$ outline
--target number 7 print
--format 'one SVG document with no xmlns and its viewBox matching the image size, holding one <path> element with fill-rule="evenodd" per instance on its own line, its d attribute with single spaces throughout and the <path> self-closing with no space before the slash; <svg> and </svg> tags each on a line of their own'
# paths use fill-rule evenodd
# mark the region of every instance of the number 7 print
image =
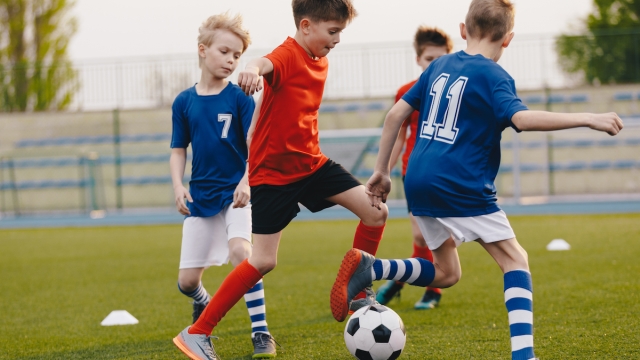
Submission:
<svg viewBox="0 0 640 360">
<path fill-rule="evenodd" d="M 227 138 L 228 133 L 231 123 L 232 119 L 232 115 L 230 114 L 218 114 L 218 122 L 224 122 L 221 138 Z"/>
</svg>

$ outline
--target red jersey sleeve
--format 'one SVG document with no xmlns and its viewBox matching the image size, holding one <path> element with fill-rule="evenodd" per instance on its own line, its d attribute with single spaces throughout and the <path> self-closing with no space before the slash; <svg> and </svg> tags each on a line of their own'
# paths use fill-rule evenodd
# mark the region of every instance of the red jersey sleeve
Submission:
<svg viewBox="0 0 640 360">
<path fill-rule="evenodd" d="M 288 78 L 287 70 L 292 68 L 292 63 L 295 59 L 295 53 L 286 47 L 279 45 L 274 51 L 264 57 L 272 62 L 273 66 L 273 71 L 264 76 L 265 81 L 275 90 L 277 90 L 282 80 Z"/>
</svg>

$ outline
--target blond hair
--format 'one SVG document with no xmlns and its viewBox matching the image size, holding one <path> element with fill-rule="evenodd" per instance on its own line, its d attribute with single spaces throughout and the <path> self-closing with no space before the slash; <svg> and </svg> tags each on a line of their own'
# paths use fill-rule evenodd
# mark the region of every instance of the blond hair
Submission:
<svg viewBox="0 0 640 360">
<path fill-rule="evenodd" d="M 427 46 L 445 47 L 447 53 L 451 52 L 453 48 L 453 44 L 452 40 L 447 33 L 440 29 L 436 27 L 420 26 L 416 32 L 413 45 L 416 52 L 417 56 L 421 56 Z"/>
<path fill-rule="evenodd" d="M 322 21 L 343 21 L 349 23 L 357 16 L 357 12 L 351 1 L 352 0 L 292 0 L 292 8 L 297 30 L 301 20 L 306 17 L 315 22 Z"/>
<path fill-rule="evenodd" d="M 465 21 L 467 32 L 470 37 L 482 39 L 489 38 L 492 42 L 500 40 L 512 30 L 514 26 L 515 8 L 513 4 L 510 0 L 473 0 L 470 5 Z"/>
<path fill-rule="evenodd" d="M 208 47 L 213 43 L 213 40 L 217 31 L 222 30 L 228 31 L 240 38 L 243 44 L 243 52 L 246 50 L 251 42 L 250 36 L 248 31 L 242 27 L 242 16 L 238 14 L 232 17 L 227 12 L 225 13 L 211 16 L 203 22 L 199 29 L 198 44 L 202 44 Z M 201 62 L 203 60 L 199 57 Z"/>
</svg>

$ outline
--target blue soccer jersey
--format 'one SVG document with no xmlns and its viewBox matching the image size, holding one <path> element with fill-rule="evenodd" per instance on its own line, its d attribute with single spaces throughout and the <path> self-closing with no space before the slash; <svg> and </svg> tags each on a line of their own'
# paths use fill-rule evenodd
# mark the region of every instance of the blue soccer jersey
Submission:
<svg viewBox="0 0 640 360">
<path fill-rule="evenodd" d="M 418 81 L 402 98 L 420 113 L 420 117 L 415 147 L 410 157 L 405 180 L 405 189 L 409 207 L 414 215 L 436 217 L 467 217 L 489 214 L 499 210 L 494 182 L 500 163 L 500 143 L 502 131 L 509 126 L 518 131 L 510 120 L 514 114 L 527 108 L 516 95 L 515 84 L 511 76 L 495 62 L 480 55 L 470 55 L 462 51 L 439 58 L 421 75 Z"/>
<path fill-rule="evenodd" d="M 255 106 L 253 98 L 247 95 L 236 85 L 229 83 L 218 95 L 199 96 L 194 86 L 180 93 L 174 101 L 172 109 L 173 130 L 171 144 L 171 148 L 187 148 L 191 143 L 192 149 L 192 171 L 189 190 L 194 202 L 187 203 L 192 216 L 203 217 L 214 216 L 233 201 L 233 194 L 245 171 L 248 150 L 246 144 L 246 138 Z"/>
</svg>

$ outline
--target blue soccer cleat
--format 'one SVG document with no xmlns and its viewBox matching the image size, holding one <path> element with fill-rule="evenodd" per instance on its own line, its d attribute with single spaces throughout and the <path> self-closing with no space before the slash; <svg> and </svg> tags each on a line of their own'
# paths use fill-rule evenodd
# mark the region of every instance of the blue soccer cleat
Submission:
<svg viewBox="0 0 640 360">
<path fill-rule="evenodd" d="M 431 290 L 427 290 L 419 301 L 414 304 L 414 308 L 420 310 L 432 309 L 438 306 L 442 295 L 438 293 Z"/>
<path fill-rule="evenodd" d="M 389 280 L 378 289 L 376 299 L 380 304 L 385 305 L 391 301 L 395 297 L 400 298 L 400 291 L 403 287 L 404 283 L 393 280 Z"/>
</svg>

